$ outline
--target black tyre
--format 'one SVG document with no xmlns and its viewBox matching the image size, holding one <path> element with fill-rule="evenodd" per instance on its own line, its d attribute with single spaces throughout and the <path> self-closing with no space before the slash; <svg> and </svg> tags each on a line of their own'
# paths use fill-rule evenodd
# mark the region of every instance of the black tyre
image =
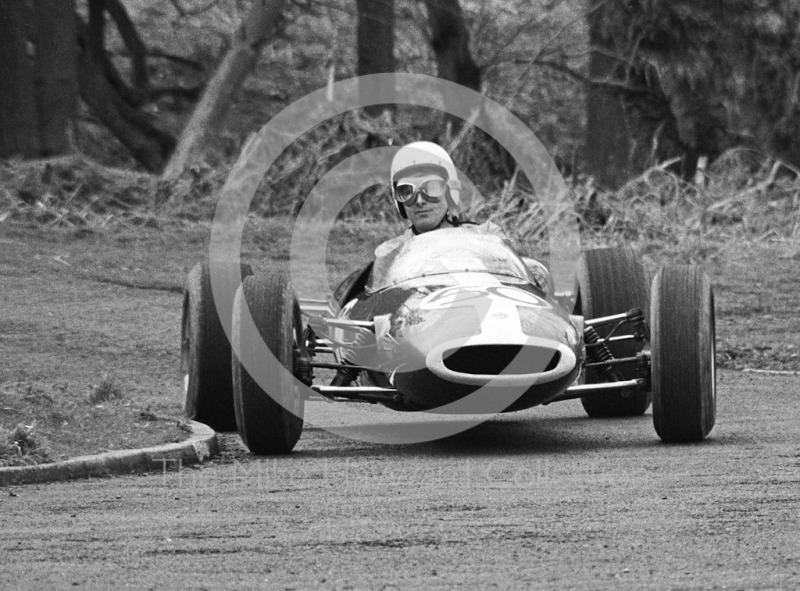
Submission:
<svg viewBox="0 0 800 591">
<path fill-rule="evenodd" d="M 579 299 L 576 311 L 588 319 L 626 312 L 633 308 L 641 308 L 647 320 L 650 307 L 650 280 L 639 256 L 630 248 L 608 248 L 586 251 L 580 258 L 578 267 Z M 582 404 L 589 417 L 606 417 L 639 416 L 645 413 L 652 400 L 650 392 L 635 391 L 626 396 L 616 392 L 592 395 L 581 398 Z M 617 358 L 635 356 L 645 345 L 641 342 L 631 340 L 608 344 L 612 355 Z M 584 378 L 586 383 L 592 384 L 606 381 L 599 372 L 593 369 L 586 369 Z M 625 380 L 637 377 L 634 364 L 625 364 L 617 367 Z M 619 335 L 633 334 L 633 328 L 627 325 L 614 334 Z M 599 337 L 606 336 L 613 326 L 596 328 Z"/>
<path fill-rule="evenodd" d="M 302 337 L 300 309 L 289 282 L 285 276 L 277 275 L 270 277 L 252 277 L 247 279 L 235 298 L 233 316 L 233 340 L 242 359 L 233 354 L 234 403 L 239 434 L 251 452 L 261 455 L 282 454 L 289 453 L 299 439 L 303 426 L 304 399 L 296 387 L 294 378 L 297 349 Z M 259 380 L 254 379 L 244 366 L 260 369 Z M 268 347 L 284 371 L 270 359 L 263 348 L 264 343 Z M 248 307 L 255 326 L 243 322 Z M 264 391 L 259 384 L 268 384 L 269 392 Z"/>
<path fill-rule="evenodd" d="M 664 442 L 695 442 L 703 440 L 714 426 L 716 413 L 715 328 L 714 296 L 709 277 L 695 266 L 667 266 L 660 270 L 653 281 L 652 322 L 651 346 L 652 354 L 653 419 L 656 432 Z"/>
<path fill-rule="evenodd" d="M 184 413 L 189 418 L 206 424 L 218 431 L 236 431 L 236 425 L 233 401 L 233 391 L 231 369 L 231 347 L 222 327 L 212 296 L 209 266 L 205 263 L 199 263 L 188 273 L 184 296 L 182 326 L 182 352 L 183 366 L 186 372 L 184 379 Z M 229 269 L 232 282 L 236 280 L 234 273 L 241 273 L 242 278 L 253 274 L 251 266 L 231 264 Z"/>
</svg>

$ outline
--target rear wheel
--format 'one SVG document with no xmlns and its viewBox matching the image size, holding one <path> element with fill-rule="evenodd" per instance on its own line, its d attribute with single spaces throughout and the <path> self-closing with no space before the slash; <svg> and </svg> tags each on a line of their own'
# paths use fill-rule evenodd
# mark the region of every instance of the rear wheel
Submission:
<svg viewBox="0 0 800 591">
<path fill-rule="evenodd" d="M 647 319 L 650 306 L 650 281 L 639 256 L 630 248 L 608 248 L 587 251 L 580 257 L 578 269 L 579 293 L 578 313 L 589 319 L 626 312 L 633 308 L 640 308 Z M 638 416 L 644 414 L 652 400 L 650 392 L 634 391 L 625 396 L 620 392 L 596 394 L 581 398 L 582 404 L 589 417 L 605 417 Z M 614 358 L 632 357 L 642 350 L 644 343 L 630 340 L 610 344 L 608 346 Z M 586 383 L 592 384 L 606 381 L 597 370 L 587 369 L 584 376 Z M 617 367 L 625 380 L 637 377 L 634 364 L 625 364 Z M 626 324 L 615 335 L 633 335 L 633 328 Z M 595 329 L 601 338 L 607 335 L 613 326 L 608 326 Z"/>
<path fill-rule="evenodd" d="M 666 442 L 695 442 L 703 440 L 714 426 L 716 411 L 715 342 L 715 320 L 713 291 L 708 276 L 695 266 L 666 266 L 658 273 L 653 281 L 652 324 L 651 346 L 652 354 L 653 422 L 659 437 Z"/>
<path fill-rule="evenodd" d="M 211 288 L 209 264 L 199 263 L 188 273 L 184 296 L 182 327 L 182 360 L 186 373 L 184 377 L 184 413 L 189 418 L 206 424 L 218 431 L 236 431 L 236 424 L 233 401 L 233 391 L 231 371 L 231 349 L 229 340 L 225 334 L 215 305 Z M 240 273 L 244 278 L 253 274 L 251 267 L 246 264 L 238 265 L 232 264 L 224 269 L 230 276 L 230 281 L 239 281 L 233 274 Z"/>
<path fill-rule="evenodd" d="M 240 356 L 232 355 L 235 411 L 239 434 L 252 453 L 263 455 L 290 453 L 298 440 L 303 429 L 304 399 L 296 387 L 295 373 L 298 348 L 302 338 L 300 309 L 288 279 L 280 274 L 272 277 L 249 277 L 235 297 L 233 316 L 233 339 Z M 252 326 L 244 321 L 247 308 L 253 320 Z M 260 372 L 255 378 L 246 370 L 245 365 Z M 275 358 L 270 359 L 263 347 L 264 343 Z M 262 385 L 268 386 L 269 391 L 262 390 Z"/>
</svg>

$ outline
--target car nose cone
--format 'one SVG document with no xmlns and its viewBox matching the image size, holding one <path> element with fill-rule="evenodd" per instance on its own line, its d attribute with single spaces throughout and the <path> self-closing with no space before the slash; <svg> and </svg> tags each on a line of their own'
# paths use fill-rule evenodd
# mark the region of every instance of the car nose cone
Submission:
<svg viewBox="0 0 800 591">
<path fill-rule="evenodd" d="M 539 373 L 551 371 L 557 367 L 561 357 L 561 353 L 558 349 L 538 344 L 514 345 L 497 344 L 493 345 L 468 345 L 453 349 L 442 351 L 442 362 L 445 368 L 456 373 L 470 375 L 517 375 L 531 373 Z"/>
<path fill-rule="evenodd" d="M 573 351 L 567 345 L 553 340 L 536 337 L 524 338 L 515 343 L 482 342 L 479 337 L 465 342 L 445 343 L 431 350 L 426 357 L 426 365 L 431 372 L 442 379 L 455 383 L 479 386 L 487 385 L 512 387 L 527 387 L 559 380 L 569 374 L 575 367 L 577 360 Z"/>
</svg>

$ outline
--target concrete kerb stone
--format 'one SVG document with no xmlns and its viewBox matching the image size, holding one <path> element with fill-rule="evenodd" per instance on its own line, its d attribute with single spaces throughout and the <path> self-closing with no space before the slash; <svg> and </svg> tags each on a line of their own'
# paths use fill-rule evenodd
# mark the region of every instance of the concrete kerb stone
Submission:
<svg viewBox="0 0 800 591">
<path fill-rule="evenodd" d="M 185 441 L 140 449 L 113 451 L 91 456 L 82 456 L 54 463 L 0 468 L 0 486 L 16 485 L 102 477 L 118 474 L 126 474 L 156 471 L 203 462 L 219 453 L 219 446 L 216 432 L 205 424 L 193 421 L 188 421 L 192 432 L 190 437 Z"/>
</svg>

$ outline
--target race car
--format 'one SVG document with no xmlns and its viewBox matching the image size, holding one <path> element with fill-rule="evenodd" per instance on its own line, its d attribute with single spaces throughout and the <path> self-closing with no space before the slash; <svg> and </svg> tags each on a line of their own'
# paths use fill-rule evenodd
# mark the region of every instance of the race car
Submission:
<svg viewBox="0 0 800 591">
<path fill-rule="evenodd" d="M 186 415 L 220 430 L 237 430 L 251 452 L 261 455 L 289 453 L 301 436 L 305 401 L 316 399 L 381 404 L 395 411 L 459 414 L 511 412 L 579 397 L 589 417 L 642 416 L 651 405 L 655 431 L 664 442 L 698 442 L 706 437 L 715 423 L 716 405 L 714 295 L 708 276 L 695 265 L 663 266 L 651 282 L 639 256 L 630 248 L 610 248 L 585 251 L 578 262 L 575 293 L 547 293 L 523 261 L 501 238 L 459 228 L 424 233 L 348 276 L 327 300 L 297 299 L 287 274 L 254 275 L 248 265 L 229 265 L 231 280 L 243 279 L 230 310 L 231 342 L 225 334 L 212 295 L 209 265 L 199 263 L 189 275 L 185 292 L 182 323 Z M 286 371 L 272 371 L 268 384 L 251 376 L 247 369 L 269 361 L 273 356 Z M 245 359 L 264 342 L 272 356 Z M 323 370 L 335 370 L 335 377 L 322 384 L 316 375 Z"/>
</svg>

